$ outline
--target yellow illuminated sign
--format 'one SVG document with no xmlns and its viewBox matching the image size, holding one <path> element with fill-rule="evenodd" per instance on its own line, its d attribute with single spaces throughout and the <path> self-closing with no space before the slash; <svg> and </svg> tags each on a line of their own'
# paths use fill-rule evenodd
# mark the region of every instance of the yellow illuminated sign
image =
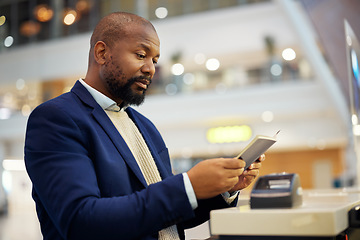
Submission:
<svg viewBox="0 0 360 240">
<path fill-rule="evenodd" d="M 225 143 L 238 142 L 247 141 L 251 138 L 252 134 L 252 131 L 250 127 L 246 125 L 242 125 L 238 126 L 229 126 L 210 128 L 207 132 L 207 140 L 211 143 Z"/>
</svg>

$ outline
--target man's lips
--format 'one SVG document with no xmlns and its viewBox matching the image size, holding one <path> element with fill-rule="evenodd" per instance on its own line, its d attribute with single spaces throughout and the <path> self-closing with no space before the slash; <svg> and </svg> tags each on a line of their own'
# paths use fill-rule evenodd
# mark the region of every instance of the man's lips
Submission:
<svg viewBox="0 0 360 240">
<path fill-rule="evenodd" d="M 141 88 L 146 89 L 147 89 L 147 88 L 150 83 L 150 81 L 146 79 L 142 78 L 143 79 L 139 79 L 135 81 L 135 84 Z"/>
</svg>

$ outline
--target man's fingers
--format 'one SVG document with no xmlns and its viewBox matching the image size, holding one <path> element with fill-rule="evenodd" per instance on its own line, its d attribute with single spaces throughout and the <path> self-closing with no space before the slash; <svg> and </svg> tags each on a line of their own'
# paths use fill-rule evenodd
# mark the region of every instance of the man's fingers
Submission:
<svg viewBox="0 0 360 240">
<path fill-rule="evenodd" d="M 260 162 L 264 161 L 265 159 L 265 154 L 262 154 L 257 161 Z"/>
<path fill-rule="evenodd" d="M 230 178 L 237 177 L 243 174 L 244 170 L 244 168 L 239 168 L 235 169 L 226 169 L 224 170 L 226 173 L 229 179 Z"/>
<path fill-rule="evenodd" d="M 239 159 L 233 158 L 229 159 L 223 159 L 223 161 L 222 162 L 225 169 L 235 169 L 244 168 L 246 164 L 245 165 L 245 161 Z"/>
<path fill-rule="evenodd" d="M 244 177 L 245 176 L 254 176 L 254 177 L 258 176 L 258 175 L 260 171 L 257 169 L 253 169 L 251 170 L 249 169 L 243 172 Z"/>
<path fill-rule="evenodd" d="M 261 163 L 259 162 L 255 162 L 251 164 L 248 169 L 259 169 L 261 167 Z"/>
<path fill-rule="evenodd" d="M 231 178 L 240 176 L 244 171 L 245 163 L 243 160 L 235 159 L 223 159 L 223 165 L 225 173 L 226 171 L 227 176 Z"/>
</svg>

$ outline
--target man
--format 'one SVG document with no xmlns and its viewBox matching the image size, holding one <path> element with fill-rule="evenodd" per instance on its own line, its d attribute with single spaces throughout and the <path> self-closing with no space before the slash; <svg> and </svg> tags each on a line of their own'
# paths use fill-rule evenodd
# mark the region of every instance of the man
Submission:
<svg viewBox="0 0 360 240">
<path fill-rule="evenodd" d="M 25 161 L 28 173 L 33 183 L 33 195 L 44 239 L 54 240 L 63 239 L 89 240 L 132 239 L 184 239 L 184 228 L 193 227 L 209 219 L 209 210 L 236 205 L 237 190 L 247 187 L 258 174 L 261 162 L 254 163 L 250 170 L 244 171 L 245 162 L 237 159 L 214 159 L 204 160 L 185 173 L 172 176 L 168 151 L 159 133 L 153 124 L 146 118 L 129 106 L 141 104 L 155 71 L 155 67 L 160 55 L 159 51 L 160 45 L 156 31 L 150 22 L 138 16 L 127 13 L 113 13 L 102 19 L 96 27 L 90 40 L 89 66 L 85 79 L 78 80 L 71 91 L 38 106 L 29 117 L 25 145 Z"/>
</svg>

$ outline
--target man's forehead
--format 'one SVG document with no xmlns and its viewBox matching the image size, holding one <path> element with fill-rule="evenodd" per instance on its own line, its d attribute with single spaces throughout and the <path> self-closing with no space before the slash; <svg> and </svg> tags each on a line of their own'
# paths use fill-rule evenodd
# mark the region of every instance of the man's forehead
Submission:
<svg viewBox="0 0 360 240">
<path fill-rule="evenodd" d="M 156 36 L 157 39 L 158 37 L 157 33 L 154 27 L 150 23 L 146 24 L 142 23 L 134 23 L 133 21 L 133 23 L 126 25 L 125 30 L 128 34 L 135 34 L 133 35 L 139 34 L 143 34 L 152 35 Z"/>
<path fill-rule="evenodd" d="M 160 41 L 158 36 L 156 32 L 152 27 L 146 26 L 139 26 L 129 29 L 128 36 L 130 38 L 138 44 L 143 44 L 148 47 L 151 47 L 148 45 L 154 45 L 157 47 L 161 46 L 160 45 Z"/>
</svg>

